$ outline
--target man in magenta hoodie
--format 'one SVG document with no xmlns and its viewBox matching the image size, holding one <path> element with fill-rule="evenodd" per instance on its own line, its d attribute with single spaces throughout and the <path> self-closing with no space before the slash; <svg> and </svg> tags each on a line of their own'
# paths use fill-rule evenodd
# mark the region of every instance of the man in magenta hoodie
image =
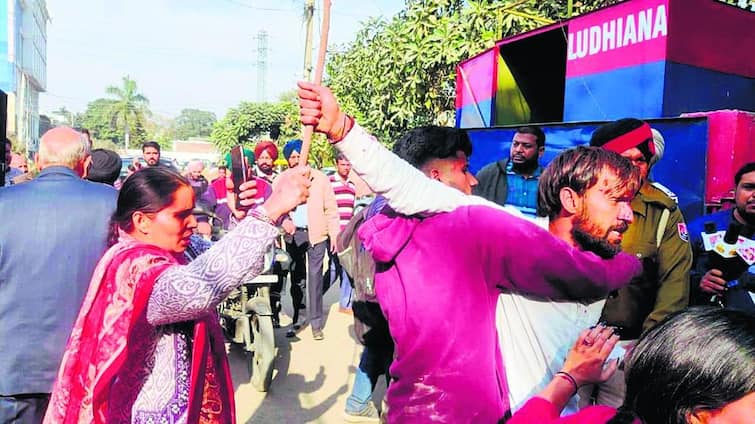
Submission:
<svg viewBox="0 0 755 424">
<path fill-rule="evenodd" d="M 640 272 L 640 263 L 634 258 L 623 253 L 605 261 L 592 253 L 581 251 L 554 237 L 543 229 L 492 206 L 483 199 L 472 198 L 437 181 L 429 180 L 418 170 L 394 156 L 362 130 L 353 120 L 342 113 L 329 89 L 300 82 L 302 123 L 315 125 L 317 131 L 324 133 L 351 161 L 354 169 L 376 192 L 384 195 L 393 209 L 404 214 L 388 211 L 364 223 L 359 236 L 377 262 L 375 289 L 396 346 L 394 362 L 390 369 L 393 381 L 386 395 L 388 406 L 388 423 L 451 422 L 494 423 L 509 411 L 505 373 L 495 328 L 495 305 L 501 290 L 511 290 L 554 299 L 598 298 L 627 283 Z M 412 210 L 412 196 L 429 200 L 422 208 L 438 214 L 415 215 L 420 209 Z M 464 166 L 456 173 L 469 174 Z M 478 204 L 456 207 L 467 202 Z"/>
</svg>

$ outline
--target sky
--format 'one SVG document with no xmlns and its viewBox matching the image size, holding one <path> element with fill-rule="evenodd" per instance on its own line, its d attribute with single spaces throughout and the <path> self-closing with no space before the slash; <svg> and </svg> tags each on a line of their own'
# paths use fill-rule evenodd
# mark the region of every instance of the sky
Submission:
<svg viewBox="0 0 755 424">
<path fill-rule="evenodd" d="M 264 29 L 268 34 L 266 100 L 275 101 L 279 94 L 293 89 L 303 74 L 305 27 L 303 23 L 304 0 L 47 0 L 50 21 L 47 28 L 47 92 L 40 95 L 40 113 L 45 114 L 64 106 L 73 112 L 83 112 L 88 102 L 106 96 L 105 87 L 120 84 L 123 76 L 128 75 L 137 82 L 139 92 L 147 97 L 153 113 L 165 117 L 176 117 L 184 107 L 213 111 L 220 120 L 228 109 L 244 101 L 258 101 L 257 34 Z M 353 40 L 361 22 L 372 16 L 391 17 L 403 8 L 404 0 L 332 0 L 331 26 L 328 45 L 341 45 Z M 313 63 L 319 50 L 320 0 L 316 0 Z"/>
</svg>

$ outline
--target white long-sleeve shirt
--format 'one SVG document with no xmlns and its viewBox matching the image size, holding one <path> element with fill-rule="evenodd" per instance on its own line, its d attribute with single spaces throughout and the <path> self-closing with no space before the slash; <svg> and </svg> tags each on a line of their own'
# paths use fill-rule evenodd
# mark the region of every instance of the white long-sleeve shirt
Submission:
<svg viewBox="0 0 755 424">
<path fill-rule="evenodd" d="M 430 215 L 436 213 L 451 211 L 462 205 L 484 205 L 504 210 L 516 216 L 523 216 L 515 207 L 503 207 L 478 196 L 467 195 L 460 191 L 435 180 L 428 178 L 420 171 L 394 154 L 356 123 L 343 140 L 334 146 L 350 160 L 354 172 L 362 178 L 373 191 L 384 196 L 395 211 L 407 215 L 423 214 Z"/>
</svg>

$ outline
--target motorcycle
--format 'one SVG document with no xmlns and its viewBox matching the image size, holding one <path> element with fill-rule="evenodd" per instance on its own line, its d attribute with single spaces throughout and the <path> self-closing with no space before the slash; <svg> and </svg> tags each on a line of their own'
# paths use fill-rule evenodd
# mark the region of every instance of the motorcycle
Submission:
<svg viewBox="0 0 755 424">
<path fill-rule="evenodd" d="M 273 325 L 274 306 L 271 301 L 270 287 L 279 280 L 274 271 L 276 263 L 285 268 L 290 264 L 290 257 L 284 250 L 277 248 L 274 243 L 265 255 L 263 271 L 260 275 L 243 283 L 231 292 L 218 306 L 221 326 L 227 341 L 243 350 L 250 375 L 250 381 L 255 389 L 261 392 L 266 392 L 271 384 L 276 352 Z M 221 219 L 211 212 L 197 208 L 195 214 L 208 216 L 213 222 L 212 228 L 218 228 L 217 221 Z M 222 230 L 218 232 L 213 231 L 213 240 L 219 240 L 226 232 Z"/>
<path fill-rule="evenodd" d="M 251 377 L 251 382 L 255 389 L 261 392 L 266 392 L 271 384 L 275 354 L 275 343 L 273 325 L 273 310 L 270 297 L 270 286 L 276 283 L 278 277 L 272 271 L 277 256 L 282 256 L 273 245 L 265 257 L 265 271 L 253 279 L 244 283 L 238 288 L 231 292 L 225 300 L 218 307 L 221 324 L 228 341 L 242 348 L 245 354 Z"/>
</svg>

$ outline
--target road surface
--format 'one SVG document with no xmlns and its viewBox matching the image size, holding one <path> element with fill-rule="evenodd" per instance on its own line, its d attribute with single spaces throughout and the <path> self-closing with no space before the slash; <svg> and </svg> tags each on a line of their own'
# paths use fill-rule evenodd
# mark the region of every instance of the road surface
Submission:
<svg viewBox="0 0 755 424">
<path fill-rule="evenodd" d="M 295 338 L 289 339 L 284 336 L 291 323 L 291 304 L 287 286 L 284 292 L 281 328 L 275 330 L 277 352 L 271 388 L 267 393 L 257 392 L 249 382 L 249 372 L 242 351 L 232 346 L 228 350 L 235 391 L 237 423 L 342 423 L 344 406 L 351 389 L 355 369 L 358 364 L 362 348 L 353 336 L 353 316 L 339 312 L 337 283 L 327 292 L 324 300 L 326 319 L 324 331 L 325 339 L 321 341 L 314 341 L 310 327 L 303 328 Z M 375 394 L 379 408 L 385 386 L 382 379 Z M 300 316 L 306 317 L 305 309 Z"/>
</svg>

